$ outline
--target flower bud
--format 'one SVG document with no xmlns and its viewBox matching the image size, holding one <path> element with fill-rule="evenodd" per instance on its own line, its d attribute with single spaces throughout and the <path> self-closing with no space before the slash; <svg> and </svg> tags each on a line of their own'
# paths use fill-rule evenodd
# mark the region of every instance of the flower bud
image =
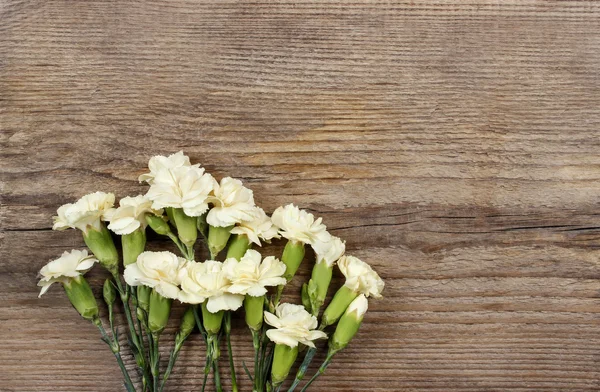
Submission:
<svg viewBox="0 0 600 392">
<path fill-rule="evenodd" d="M 203 324 L 206 331 L 209 335 L 216 335 L 219 333 L 224 315 L 224 311 L 219 311 L 216 313 L 211 313 L 206 307 L 207 301 L 204 301 L 201 306 L 203 319 Z"/>
<path fill-rule="evenodd" d="M 304 243 L 290 240 L 287 243 L 284 249 L 281 260 L 286 266 L 286 270 L 283 276 L 289 282 L 294 276 L 302 261 L 304 257 L 305 252 Z"/>
<path fill-rule="evenodd" d="M 229 239 L 230 235 L 230 231 L 233 226 L 223 227 L 209 226 L 207 243 L 212 257 L 216 257 L 220 251 L 224 249 Z"/>
<path fill-rule="evenodd" d="M 152 290 L 150 287 L 141 285 L 136 287 L 138 307 L 142 309 L 146 312 L 150 311 L 149 310 L 150 296 Z"/>
<path fill-rule="evenodd" d="M 292 347 L 282 344 L 276 344 L 275 347 L 271 373 L 272 377 L 272 383 L 276 386 L 284 382 L 289 373 L 291 368 L 295 361 L 298 354 L 298 347 Z"/>
<path fill-rule="evenodd" d="M 322 326 L 326 326 L 334 324 L 342 315 L 348 307 L 353 300 L 359 295 L 350 289 L 346 286 L 342 286 L 336 293 L 328 306 L 325 310 L 323 314 L 321 322 Z"/>
<path fill-rule="evenodd" d="M 101 265 L 109 271 L 114 276 L 118 276 L 118 264 L 119 256 L 110 233 L 104 224 L 101 224 L 101 230 L 99 231 L 91 228 L 86 232 L 83 233 L 83 237 L 86 244 L 99 261 Z"/>
<path fill-rule="evenodd" d="M 340 319 L 335 331 L 329 343 L 330 352 L 336 352 L 346 347 L 358 331 L 364 316 L 368 308 L 368 302 L 366 297 L 362 294 L 352 301 L 352 302 L 348 307 L 344 314 Z"/>
<path fill-rule="evenodd" d="M 315 293 L 314 298 L 310 298 L 313 302 L 313 310 L 318 312 L 318 310 L 323 304 L 327 295 L 327 293 L 332 277 L 333 266 L 328 266 L 326 262 L 320 261 L 314 265 L 312 272 L 311 281 L 315 286 Z"/>
<path fill-rule="evenodd" d="M 196 325 L 195 320 L 194 311 L 192 306 L 189 306 L 184 313 L 181 320 L 179 332 L 177 336 L 177 341 L 182 343 L 191 333 L 194 329 Z"/>
<path fill-rule="evenodd" d="M 239 261 L 243 257 L 247 250 L 251 248 L 251 244 L 249 239 L 247 235 L 243 234 L 236 234 L 231 237 L 229 243 L 226 258 L 234 258 Z"/>
<path fill-rule="evenodd" d="M 190 247 L 194 245 L 197 239 L 197 234 L 196 217 L 190 217 L 184 213 L 183 209 L 179 208 L 173 208 L 173 217 L 176 224 L 178 234 L 179 238 L 186 246 Z"/>
<path fill-rule="evenodd" d="M 263 321 L 264 307 L 265 296 L 255 297 L 246 294 L 244 301 L 245 317 L 246 322 L 250 329 L 254 331 L 258 331 L 261 329 Z"/>
<path fill-rule="evenodd" d="M 303 283 L 301 290 L 301 300 L 302 304 L 307 311 L 312 313 L 312 306 L 310 298 L 308 292 L 308 285 L 307 283 Z"/>
<path fill-rule="evenodd" d="M 75 278 L 70 279 L 63 284 L 66 293 L 71 303 L 84 319 L 92 321 L 98 320 L 99 312 L 98 306 L 95 298 L 90 286 L 83 276 L 79 276 Z"/>
<path fill-rule="evenodd" d="M 109 278 L 105 280 L 103 287 L 103 297 L 105 302 L 109 307 L 113 305 L 116 299 L 116 290 L 112 282 L 112 279 Z"/>
<path fill-rule="evenodd" d="M 148 325 L 149 328 L 152 333 L 157 335 L 161 333 L 167 325 L 170 313 L 172 301 L 171 299 L 166 298 L 159 294 L 153 289 L 150 294 L 149 308 Z"/>
<path fill-rule="evenodd" d="M 122 244 L 123 258 L 123 264 L 125 267 L 128 265 L 136 262 L 137 258 L 144 250 L 146 242 L 146 236 L 144 228 L 140 228 L 129 234 L 126 234 L 121 237 Z"/>
<path fill-rule="evenodd" d="M 168 235 L 171 233 L 171 229 L 169 225 L 161 216 L 157 216 L 152 214 L 146 215 L 146 221 L 153 231 L 160 235 Z"/>
</svg>

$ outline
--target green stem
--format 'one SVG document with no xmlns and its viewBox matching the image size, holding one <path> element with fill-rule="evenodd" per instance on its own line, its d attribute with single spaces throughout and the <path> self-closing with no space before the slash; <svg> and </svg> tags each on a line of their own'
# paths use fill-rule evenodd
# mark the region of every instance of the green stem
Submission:
<svg viewBox="0 0 600 392">
<path fill-rule="evenodd" d="M 182 344 L 176 344 L 171 352 L 168 365 L 164 375 L 163 378 L 160 388 L 160 392 L 164 390 L 165 385 L 171 373 L 178 356 L 182 346 Z"/>
<path fill-rule="evenodd" d="M 298 385 L 304 377 L 307 369 L 315 355 L 317 350 L 316 348 L 309 348 L 306 353 L 303 361 L 297 373 L 294 381 L 288 390 L 288 392 L 293 392 Z"/>
<path fill-rule="evenodd" d="M 216 392 L 223 392 L 223 389 L 221 384 L 219 367 L 218 362 L 218 358 L 214 358 L 213 361 L 213 371 L 214 379 L 216 390 Z"/>
<path fill-rule="evenodd" d="M 327 357 L 323 363 L 318 370 L 311 378 L 301 390 L 301 392 L 305 392 L 308 388 L 320 375 L 324 373 L 326 369 L 331 362 L 333 357 L 335 354 L 335 352 L 327 354 Z"/>
<path fill-rule="evenodd" d="M 253 340 L 254 354 L 254 391 L 259 391 L 258 384 L 259 380 L 258 380 L 260 372 L 259 366 L 260 338 L 260 331 L 251 330 Z"/>
<path fill-rule="evenodd" d="M 125 385 L 128 391 L 135 392 L 135 387 L 123 362 L 122 358 L 120 354 L 120 348 L 117 340 L 111 340 L 108 336 L 100 320 L 96 320 L 98 321 L 93 323 L 97 326 L 102 336 L 103 340 L 111 349 L 123 374 L 125 381 Z"/>
<path fill-rule="evenodd" d="M 159 392 L 159 364 L 160 360 L 159 347 L 159 334 L 153 334 L 153 353 L 154 351 L 153 358 L 152 368 L 153 384 L 153 392 Z"/>
<path fill-rule="evenodd" d="M 229 361 L 231 376 L 231 382 L 232 392 L 238 392 L 237 380 L 236 375 L 230 337 L 231 325 L 231 312 L 227 312 L 225 316 L 225 329 L 226 341 L 228 353 Z"/>
<path fill-rule="evenodd" d="M 166 235 L 174 242 L 174 243 L 185 258 L 189 260 L 193 260 L 193 245 L 191 248 L 191 257 L 190 259 L 190 254 L 188 253 L 189 249 L 185 246 L 184 246 L 176 235 L 171 232 Z"/>
</svg>

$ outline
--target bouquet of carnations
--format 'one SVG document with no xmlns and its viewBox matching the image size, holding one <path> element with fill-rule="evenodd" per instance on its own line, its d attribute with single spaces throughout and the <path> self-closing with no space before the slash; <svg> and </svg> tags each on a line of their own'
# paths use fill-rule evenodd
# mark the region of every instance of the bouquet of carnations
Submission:
<svg viewBox="0 0 600 392">
<path fill-rule="evenodd" d="M 149 172 L 138 178 L 149 185 L 147 194 L 122 198 L 115 209 L 115 194 L 98 192 L 86 195 L 74 203 L 60 206 L 54 219 L 54 230 L 79 229 L 89 250 L 73 250 L 48 263 L 40 271 L 41 297 L 53 283 L 61 283 L 71 303 L 83 318 L 94 324 L 114 355 L 123 374 L 126 391 L 162 392 L 186 339 L 197 328 L 206 344 L 202 391 L 206 388 L 208 374 L 212 372 L 215 390 L 222 391 L 219 367 L 221 343 L 224 338 L 229 359 L 232 391 L 239 391 L 230 340 L 232 313 L 243 308 L 254 346 L 254 365 L 252 371 L 244 364 L 244 370 L 256 392 L 280 390 L 300 352 L 305 356 L 287 391 L 294 391 L 300 384 L 317 350 L 313 341 L 329 337 L 327 356 L 317 372 L 302 387 L 303 392 L 321 374 L 339 351 L 345 348 L 357 332 L 367 310 L 369 297 L 380 298 L 384 283 L 368 264 L 353 256 L 345 255 L 345 242 L 329 233 L 321 219 L 291 204 L 277 208 L 270 218 L 254 201 L 253 192 L 236 179 L 225 177 L 219 183 L 198 164 L 192 165 L 188 157 L 181 152 L 168 156 L 155 156 L 149 160 Z M 304 258 L 306 244 L 315 251 L 315 261 L 310 280 L 301 286 L 301 305 L 279 302 L 286 284 L 292 280 Z M 166 369 L 161 373 L 159 346 L 161 335 L 168 322 L 174 299 L 187 306 L 173 343 Z M 97 300 L 84 276 L 97 262 L 111 274 L 103 285 L 103 298 L 108 310 L 108 321 L 101 321 Z M 136 371 L 130 373 L 123 363 L 118 328 L 115 324 L 114 312 L 116 299 L 121 300 L 126 321 L 127 340 L 137 365 Z M 145 251 L 147 227 L 158 235 L 169 237 L 182 256 L 167 251 Z M 255 249 L 282 237 L 287 241 L 280 259 L 263 255 Z M 346 278 L 322 313 L 335 264 Z M 210 254 L 210 260 L 196 262 L 195 253 L 199 236 Z M 117 249 L 114 236 L 120 236 L 121 255 Z"/>
</svg>

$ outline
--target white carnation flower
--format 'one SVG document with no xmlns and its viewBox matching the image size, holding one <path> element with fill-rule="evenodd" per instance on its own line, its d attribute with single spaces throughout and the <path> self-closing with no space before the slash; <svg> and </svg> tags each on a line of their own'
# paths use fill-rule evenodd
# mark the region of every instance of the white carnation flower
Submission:
<svg viewBox="0 0 600 392">
<path fill-rule="evenodd" d="M 120 200 L 118 208 L 109 210 L 105 214 L 106 220 L 110 222 L 107 228 L 119 235 L 124 235 L 132 233 L 140 227 L 144 229 L 147 225 L 145 217 L 147 214 L 162 215 L 162 210 L 156 210 L 152 208 L 152 201 L 142 194 L 135 197 L 125 197 Z"/>
<path fill-rule="evenodd" d="M 65 251 L 60 258 L 51 261 L 42 268 L 39 273 L 41 277 L 38 286 L 42 287 L 39 296 L 42 296 L 49 288 L 53 283 L 66 281 L 71 278 L 75 278 L 86 273 L 98 261 L 93 255 L 88 255 L 87 250 L 72 250 L 71 252 Z"/>
<path fill-rule="evenodd" d="M 304 306 L 287 303 L 282 303 L 276 309 L 276 314 L 265 311 L 264 314 L 266 323 L 276 328 L 267 331 L 267 335 L 269 339 L 277 344 L 283 344 L 291 347 L 295 347 L 300 343 L 313 348 L 315 347 L 313 340 L 328 337 L 325 332 L 317 330 L 317 318 L 306 311 Z"/>
<path fill-rule="evenodd" d="M 272 215 L 272 220 L 274 224 L 280 228 L 280 234 L 288 240 L 310 244 L 316 241 L 328 241 L 330 234 L 327 232 L 326 227 L 322 222 L 322 218 L 315 219 L 312 213 L 300 209 L 292 204 L 277 208 Z"/>
<path fill-rule="evenodd" d="M 315 251 L 316 257 L 317 262 L 325 262 L 328 267 L 332 267 L 337 260 L 344 254 L 345 250 L 345 242 L 339 238 L 334 236 L 330 236 L 329 241 L 322 241 L 316 240 L 312 245 L 313 250 Z"/>
<path fill-rule="evenodd" d="M 208 197 L 215 186 L 216 182 L 210 174 L 204 173 L 204 169 L 194 166 L 181 166 L 169 169 L 164 168 L 157 171 L 146 196 L 153 201 L 152 208 L 157 210 L 163 208 L 170 207 L 183 209 L 186 215 L 191 216 L 199 216 L 208 210 Z"/>
<path fill-rule="evenodd" d="M 99 231 L 101 230 L 101 219 L 105 220 L 105 213 L 113 207 L 115 199 L 114 193 L 95 192 L 84 196 L 74 203 L 61 206 L 57 211 L 58 216 L 54 216 L 54 221 L 53 230 L 64 230 L 68 228 L 76 228 L 86 233 L 90 226 Z"/>
<path fill-rule="evenodd" d="M 190 167 L 199 167 L 199 164 L 191 165 L 190 160 L 188 156 L 184 155 L 182 150 L 167 157 L 163 156 L 155 156 L 150 159 L 148 165 L 151 173 L 146 173 L 139 176 L 138 180 L 141 182 L 145 181 L 149 184 L 152 184 L 157 173 L 163 169 L 172 169 L 185 166 Z"/>
<path fill-rule="evenodd" d="M 273 223 L 270 217 L 266 214 L 262 208 L 255 206 L 252 213 L 253 217 L 252 220 L 244 221 L 241 222 L 231 230 L 231 234 L 246 235 L 251 242 L 261 247 L 261 240 L 268 242 L 274 238 L 280 238 L 277 227 Z"/>
<path fill-rule="evenodd" d="M 348 315 L 352 314 L 358 320 L 362 320 L 364 316 L 368 309 L 368 300 L 364 294 L 361 294 L 353 300 L 348 307 L 344 313 Z"/>
<path fill-rule="evenodd" d="M 261 264 L 261 255 L 258 251 L 250 249 L 244 255 L 239 262 L 233 258 L 227 259 L 224 264 L 223 268 L 227 275 L 231 283 L 228 289 L 229 292 L 234 294 L 249 295 L 255 297 L 264 296 L 267 292 L 266 286 L 274 286 L 286 284 L 286 279 L 282 277 L 286 269 L 286 265 L 275 257 L 271 256 L 265 257 Z"/>
<path fill-rule="evenodd" d="M 380 297 L 384 287 L 384 282 L 372 268 L 368 264 L 353 256 L 343 256 L 338 261 L 338 267 L 346 279 L 345 285 L 353 291 L 364 295 L 368 297 L 372 296 L 376 298 Z"/>
<path fill-rule="evenodd" d="M 206 220 L 209 225 L 216 227 L 224 227 L 231 226 L 244 221 L 248 221 L 254 218 L 253 214 L 255 205 L 252 190 L 243 186 L 240 180 L 229 177 L 225 177 L 214 188 L 213 193 L 209 200 L 214 206 L 208 214 Z"/>
<path fill-rule="evenodd" d="M 132 286 L 144 285 L 153 288 L 164 297 L 174 299 L 178 298 L 180 279 L 180 270 L 185 266 L 186 260 L 168 251 L 157 252 L 145 251 L 139 255 L 136 262 L 128 265 L 125 269 L 124 274 L 125 281 Z"/>
<path fill-rule="evenodd" d="M 244 296 L 230 293 L 227 291 L 231 283 L 223 269 L 223 263 L 212 260 L 208 260 L 203 263 L 193 262 L 188 262 L 185 268 L 182 272 L 181 291 L 179 294 L 179 300 L 185 303 L 196 304 L 203 303 L 206 299 L 208 312 L 215 313 L 222 310 L 236 310 L 242 305 Z"/>
</svg>

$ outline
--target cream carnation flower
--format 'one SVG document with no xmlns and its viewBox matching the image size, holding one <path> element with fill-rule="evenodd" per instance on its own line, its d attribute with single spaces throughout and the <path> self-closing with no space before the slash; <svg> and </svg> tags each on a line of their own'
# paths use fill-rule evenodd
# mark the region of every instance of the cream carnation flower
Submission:
<svg viewBox="0 0 600 392">
<path fill-rule="evenodd" d="M 262 208 L 255 206 L 252 213 L 253 217 L 251 220 L 241 222 L 231 230 L 231 234 L 246 235 L 251 242 L 261 247 L 261 240 L 268 242 L 274 238 L 280 238 L 277 227 L 273 223 L 270 217 L 266 214 Z"/>
<path fill-rule="evenodd" d="M 179 287 L 180 281 L 180 272 L 187 260 L 167 251 L 157 252 L 145 251 L 139 255 L 136 262 L 128 265 L 125 269 L 124 274 L 125 281 L 132 286 L 144 285 L 155 289 L 158 293 L 167 298 L 176 299 L 180 291 Z"/>
<path fill-rule="evenodd" d="M 295 347 L 300 343 L 313 348 L 315 347 L 313 340 L 328 337 L 325 332 L 317 330 L 317 318 L 306 311 L 304 306 L 287 303 L 282 303 L 276 309 L 276 314 L 265 311 L 264 314 L 266 323 L 276 328 L 267 331 L 267 335 L 269 339 L 277 344 L 283 344 L 291 347 Z"/>
<path fill-rule="evenodd" d="M 71 278 L 75 278 L 86 273 L 98 261 L 93 255 L 88 255 L 87 250 L 72 250 L 71 252 L 65 251 L 60 258 L 51 261 L 42 268 L 39 273 L 41 277 L 38 286 L 42 287 L 39 296 L 41 297 L 49 288 L 53 283 L 66 281 Z"/>
<path fill-rule="evenodd" d="M 244 221 L 248 221 L 254 218 L 253 214 L 255 205 L 252 190 L 243 186 L 241 180 L 226 177 L 221 180 L 220 184 L 216 184 L 214 188 L 213 193 L 209 200 L 214 206 L 208 214 L 206 220 L 209 225 L 216 227 L 224 227 L 231 226 Z"/>
<path fill-rule="evenodd" d="M 226 260 L 223 267 L 231 283 L 228 289 L 230 293 L 260 297 L 267 293 L 266 286 L 274 286 L 286 284 L 287 280 L 281 276 L 285 273 L 286 265 L 273 256 L 268 256 L 261 261 L 262 257 L 258 251 L 250 249 L 244 255 L 239 262 L 233 258 Z"/>
<path fill-rule="evenodd" d="M 272 220 L 274 224 L 280 228 L 280 234 L 288 240 L 310 244 L 316 241 L 327 241 L 331 235 L 326 231 L 326 227 L 322 222 L 322 218 L 315 219 L 312 213 L 300 209 L 292 204 L 277 208 L 272 215 Z"/>
<path fill-rule="evenodd" d="M 328 267 L 332 267 L 337 260 L 344 254 L 345 250 L 345 242 L 339 238 L 334 236 L 330 236 L 329 241 L 322 241 L 316 240 L 312 245 L 313 250 L 315 251 L 316 257 L 317 262 L 325 262 Z"/>
<path fill-rule="evenodd" d="M 371 296 L 377 298 L 381 297 L 381 293 L 384 287 L 384 282 L 372 268 L 368 264 L 353 256 L 343 256 L 338 261 L 338 266 L 341 272 L 346 278 L 345 286 L 357 293 L 363 294 L 367 297 Z"/>
<path fill-rule="evenodd" d="M 184 270 L 182 271 L 181 290 L 178 297 L 181 302 L 193 304 L 197 304 L 202 303 L 207 300 L 206 306 L 209 312 L 214 313 L 223 310 L 237 310 L 243 303 L 243 296 L 230 293 L 227 291 L 231 283 L 223 269 L 223 263 L 212 260 L 208 260 L 203 263 L 193 262 L 188 262 Z"/>
<path fill-rule="evenodd" d="M 204 169 L 194 166 L 182 166 L 168 169 L 164 168 L 157 171 L 153 180 L 150 188 L 146 196 L 153 201 L 152 208 L 157 210 L 163 208 L 170 207 L 183 209 L 186 215 L 191 216 L 199 216 L 208 210 L 208 203 L 207 198 L 215 186 L 216 182 L 210 174 L 204 172 Z"/>
<path fill-rule="evenodd" d="M 156 210 L 152 208 L 152 201 L 142 194 L 134 197 L 125 197 L 120 200 L 118 208 L 109 210 L 105 214 L 106 220 L 111 222 L 107 228 L 119 235 L 124 235 L 132 233 L 140 227 L 144 229 L 147 225 L 145 217 L 146 214 L 162 215 L 162 210 Z"/>
<path fill-rule="evenodd" d="M 68 228 L 76 228 L 86 233 L 90 226 L 99 231 L 101 230 L 101 219 L 104 220 L 106 212 L 113 207 L 115 199 L 114 193 L 95 192 L 84 196 L 74 203 L 61 206 L 57 211 L 58 216 L 54 216 L 54 221 L 53 230 L 64 230 Z"/>
<path fill-rule="evenodd" d="M 163 156 L 155 156 L 150 159 L 148 165 L 151 173 L 146 173 L 139 176 L 138 180 L 141 182 L 145 181 L 149 184 L 152 184 L 157 173 L 163 169 L 172 169 L 185 166 L 190 167 L 199 167 L 199 164 L 191 165 L 190 160 L 188 156 L 184 155 L 182 150 L 167 157 Z"/>
</svg>

